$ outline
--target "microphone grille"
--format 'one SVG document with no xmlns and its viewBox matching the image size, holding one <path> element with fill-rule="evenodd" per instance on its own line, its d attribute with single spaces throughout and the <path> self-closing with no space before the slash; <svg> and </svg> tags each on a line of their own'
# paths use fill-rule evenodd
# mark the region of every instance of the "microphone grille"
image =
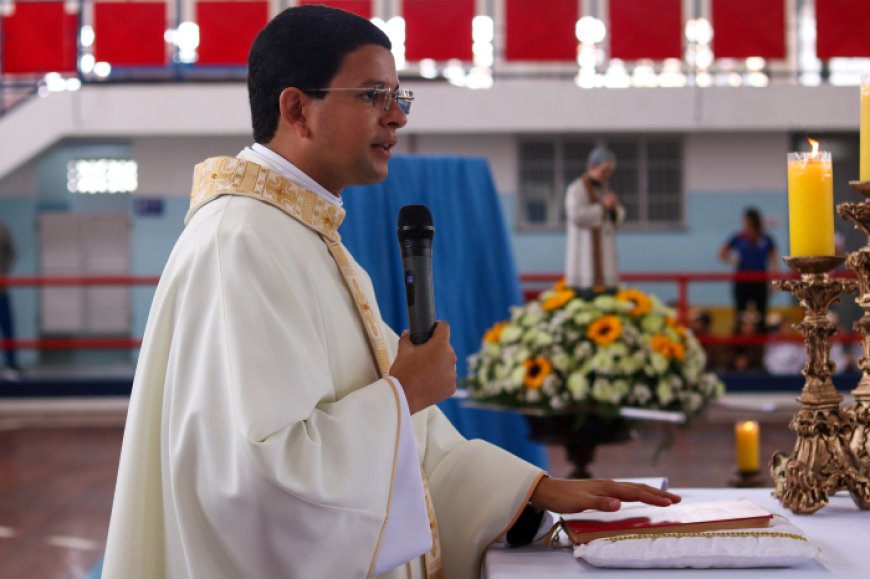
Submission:
<svg viewBox="0 0 870 579">
<path fill-rule="evenodd" d="M 406 205 L 401 208 L 399 213 L 398 222 L 398 227 L 424 227 L 433 225 L 432 220 L 431 213 L 425 205 Z"/>
<path fill-rule="evenodd" d="M 434 235 L 434 228 L 430 211 L 425 205 L 405 205 L 400 210 L 398 220 L 398 234 L 400 239 L 413 238 L 427 238 L 431 239 Z"/>
</svg>

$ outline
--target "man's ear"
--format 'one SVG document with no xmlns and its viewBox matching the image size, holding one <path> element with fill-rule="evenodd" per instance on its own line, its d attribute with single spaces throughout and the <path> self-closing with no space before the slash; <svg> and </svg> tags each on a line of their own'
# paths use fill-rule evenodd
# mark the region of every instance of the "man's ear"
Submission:
<svg viewBox="0 0 870 579">
<path fill-rule="evenodd" d="M 295 87 L 288 87 L 282 91 L 279 98 L 280 116 L 280 122 L 285 125 L 300 137 L 304 137 L 308 136 L 310 130 L 307 116 L 308 112 L 306 106 L 311 100 L 310 96 L 299 89 Z"/>
</svg>

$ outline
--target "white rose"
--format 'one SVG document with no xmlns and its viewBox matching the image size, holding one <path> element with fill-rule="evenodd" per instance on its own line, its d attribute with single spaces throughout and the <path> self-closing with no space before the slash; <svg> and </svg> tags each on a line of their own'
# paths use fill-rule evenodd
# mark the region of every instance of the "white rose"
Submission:
<svg viewBox="0 0 870 579">
<path fill-rule="evenodd" d="M 565 372 L 569 369 L 572 364 L 572 360 L 565 352 L 560 350 L 553 355 L 551 360 L 554 367 L 555 368 L 560 371 Z"/>
<path fill-rule="evenodd" d="M 588 311 L 578 311 L 574 316 L 574 321 L 577 325 L 584 326 L 589 324 L 600 316 L 597 313 Z"/>
<path fill-rule="evenodd" d="M 500 342 L 502 343 L 509 344 L 515 342 L 519 339 L 522 334 L 522 330 L 517 326 L 513 324 L 507 324 L 502 330 L 500 336 Z"/>
<path fill-rule="evenodd" d="M 625 308 L 620 306 L 627 305 L 630 310 L 632 306 L 613 297 L 608 295 L 600 295 L 593 299 L 593 306 L 603 312 L 612 313 L 612 312 L 625 311 Z"/>
<path fill-rule="evenodd" d="M 573 372 L 568 379 L 567 386 L 574 400 L 581 400 L 585 399 L 589 391 L 589 384 L 585 374 L 580 372 Z"/>
<path fill-rule="evenodd" d="M 484 346 L 483 352 L 489 356 L 498 357 L 501 352 L 501 348 L 498 344 L 492 343 L 485 343 Z"/>
<path fill-rule="evenodd" d="M 590 363 L 593 370 L 599 373 L 607 374 L 611 374 L 615 368 L 615 361 L 607 348 L 600 348 L 598 352 L 593 356 Z"/>
<path fill-rule="evenodd" d="M 510 379 L 512 383 L 518 386 L 523 384 L 526 373 L 525 367 L 521 365 L 514 367 L 510 374 Z"/>
<path fill-rule="evenodd" d="M 521 343 L 528 344 L 534 344 L 536 340 L 540 333 L 536 328 L 528 328 L 524 333 L 521 339 Z"/>
<path fill-rule="evenodd" d="M 656 390 L 656 394 L 659 401 L 664 407 L 671 402 L 674 397 L 674 393 L 671 385 L 669 381 L 665 380 L 660 380 L 657 386 Z"/>
<path fill-rule="evenodd" d="M 624 397 L 628 394 L 631 388 L 629 382 L 622 379 L 612 380 L 611 385 L 613 392 L 613 402 L 618 403 L 622 401 Z"/>
<path fill-rule="evenodd" d="M 663 374 L 667 370 L 669 363 L 668 359 L 662 355 L 658 353 L 653 353 L 650 359 L 651 364 L 654 371 L 658 374 Z"/>
<path fill-rule="evenodd" d="M 610 403 L 617 402 L 619 398 L 610 381 L 606 379 L 600 378 L 594 381 L 592 389 L 592 398 L 598 401 Z"/>
<path fill-rule="evenodd" d="M 646 334 L 659 333 L 664 326 L 664 318 L 659 315 L 650 314 L 643 317 L 641 321 L 641 327 Z"/>
</svg>

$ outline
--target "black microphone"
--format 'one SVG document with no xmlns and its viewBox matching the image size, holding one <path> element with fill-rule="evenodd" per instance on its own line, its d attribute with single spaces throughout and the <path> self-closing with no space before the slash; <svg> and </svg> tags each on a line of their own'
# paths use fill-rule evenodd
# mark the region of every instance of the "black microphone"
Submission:
<svg viewBox="0 0 870 579">
<path fill-rule="evenodd" d="M 436 323 L 432 271 L 432 242 L 434 235 L 434 228 L 429 210 L 423 205 L 408 205 L 401 208 L 398 219 L 398 233 L 404 272 L 404 279 L 410 327 L 410 338 L 412 343 L 419 344 L 426 342 L 432 335 Z"/>
</svg>

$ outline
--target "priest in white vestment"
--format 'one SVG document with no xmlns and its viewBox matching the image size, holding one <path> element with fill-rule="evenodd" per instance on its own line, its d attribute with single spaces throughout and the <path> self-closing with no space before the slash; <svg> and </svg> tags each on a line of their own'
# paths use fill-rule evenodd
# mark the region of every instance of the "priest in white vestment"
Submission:
<svg viewBox="0 0 870 579">
<path fill-rule="evenodd" d="M 610 150 L 598 146 L 590 154 L 587 160 L 587 169 L 582 175 L 570 184 L 566 191 L 565 204 L 567 228 L 565 277 L 567 286 L 579 291 L 583 295 L 589 296 L 606 291 L 615 291 L 619 282 L 619 272 L 616 247 L 616 231 L 625 219 L 625 210 L 609 186 L 609 180 L 616 168 L 616 157 Z"/>
<path fill-rule="evenodd" d="M 455 391 L 456 369 L 447 323 L 439 323 L 430 341 L 418 346 L 393 334 L 381 320 L 370 280 L 341 244 L 337 230 L 344 215 L 340 193 L 347 186 L 384 180 L 398 130 L 405 125 L 414 95 L 400 89 L 387 37 L 367 20 L 331 8 L 308 6 L 282 11 L 256 38 L 249 59 L 249 90 L 255 143 L 235 157 L 213 157 L 196 166 L 186 227 L 172 251 L 155 294 L 138 363 L 123 444 L 103 571 L 106 579 L 443 577 L 454 579 L 477 577 L 486 546 L 525 525 L 525 541 L 537 535 L 543 511 L 616 510 L 623 499 L 667 505 L 680 498 L 642 485 L 552 479 L 541 470 L 486 442 L 464 440 L 435 405 Z"/>
</svg>

